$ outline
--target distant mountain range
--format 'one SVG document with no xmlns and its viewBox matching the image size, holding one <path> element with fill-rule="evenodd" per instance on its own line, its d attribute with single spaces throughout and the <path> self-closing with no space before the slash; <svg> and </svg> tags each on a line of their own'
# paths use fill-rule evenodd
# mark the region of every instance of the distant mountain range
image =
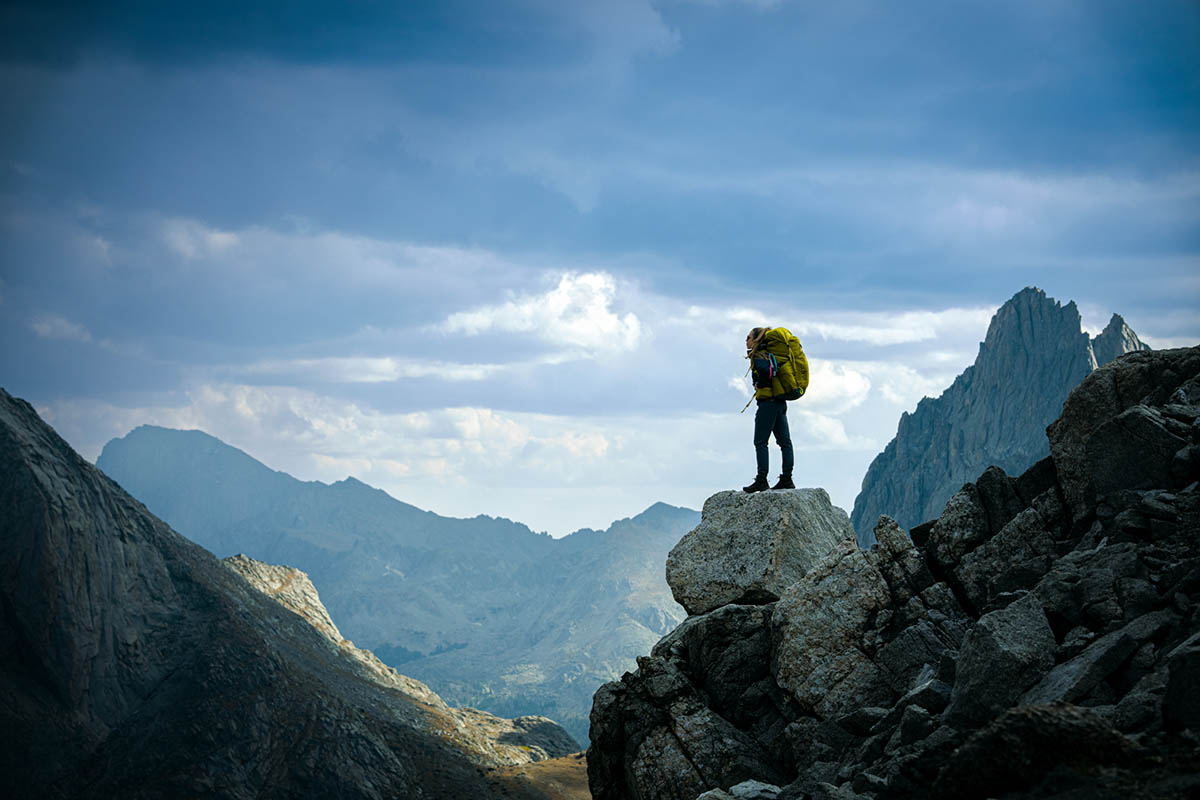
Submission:
<svg viewBox="0 0 1200 800">
<path fill-rule="evenodd" d="M 975 361 L 938 398 L 923 398 L 913 413 L 902 413 L 896 436 L 870 464 L 850 517 L 861 546 L 868 547 L 874 540 L 872 531 L 880 515 L 887 514 L 907 529 L 938 516 L 951 496 L 993 464 L 1016 476 L 1050 453 L 1045 427 L 1057 418 L 1070 391 L 1095 369 L 1128 352 L 1149 349 L 1116 313 L 1102 333 L 1092 339 L 1081 327 L 1081 318 L 1073 301 L 1063 306 L 1037 288 L 1027 287 L 1015 295 L 995 313 Z"/>
<path fill-rule="evenodd" d="M 696 511 L 658 504 L 603 531 L 582 530 L 557 540 L 511 521 L 482 516 L 471 519 L 446 518 L 399 501 L 352 478 L 331 485 L 299 481 L 202 432 L 143 426 L 107 444 L 96 465 L 176 530 L 222 557 L 242 553 L 264 562 L 290 565 L 308 573 L 345 636 L 432 688 L 450 702 L 506 716 L 542 714 L 562 723 L 578 741 L 586 743 L 592 693 L 601 684 L 634 667 L 634 659 L 687 616 L 673 600 L 662 569 L 669 549 L 700 520 Z"/>
</svg>

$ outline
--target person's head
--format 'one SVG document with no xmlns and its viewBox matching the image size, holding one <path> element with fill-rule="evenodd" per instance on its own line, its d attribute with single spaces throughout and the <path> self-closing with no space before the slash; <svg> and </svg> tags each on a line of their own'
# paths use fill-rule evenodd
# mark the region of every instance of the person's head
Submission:
<svg viewBox="0 0 1200 800">
<path fill-rule="evenodd" d="M 762 327 L 756 327 L 749 332 L 746 338 L 746 346 L 748 350 L 754 350 L 761 341 L 763 337 L 770 328 Z"/>
</svg>

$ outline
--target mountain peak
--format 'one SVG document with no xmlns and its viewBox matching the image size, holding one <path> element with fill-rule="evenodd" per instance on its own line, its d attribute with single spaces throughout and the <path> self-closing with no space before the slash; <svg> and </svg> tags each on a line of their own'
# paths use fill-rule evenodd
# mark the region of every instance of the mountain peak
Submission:
<svg viewBox="0 0 1200 800">
<path fill-rule="evenodd" d="M 956 490 L 988 467 L 995 464 L 1010 474 L 1018 474 L 1049 453 L 1044 427 L 1057 417 L 1068 393 L 1091 371 L 1124 353 L 1147 348 L 1116 313 L 1106 330 L 1093 340 L 1082 330 L 1080 312 L 1073 301 L 1062 304 L 1037 287 L 1024 287 L 1001 306 L 993 317 L 974 364 L 966 369 L 939 398 L 922 400 L 913 413 L 901 415 L 896 437 L 870 465 L 851 516 L 861 544 L 869 545 L 875 521 L 885 513 L 907 528 L 934 517 Z"/>
<path fill-rule="evenodd" d="M 0 648 L 0 681 L 6 688 L 0 726 L 16 733 L 4 755 L 5 777 L 11 796 L 225 795 L 230 786 L 247 795 L 360 797 L 364 796 L 513 797 L 500 779 L 483 770 L 530 759 L 531 746 L 547 740 L 548 719 L 536 721 L 538 739 L 519 738 L 522 720 L 491 724 L 498 737 L 476 724 L 477 713 L 456 712 L 406 688 L 400 677 L 342 644 L 328 614 L 314 615 L 320 599 L 296 570 L 254 565 L 263 579 L 254 587 L 199 546 L 183 538 L 75 452 L 24 402 L 0 390 L 0 508 L 0 556 L 5 564 L 23 564 L 0 579 L 0 640 L 20 646 Z M 300 603 L 305 618 L 285 611 L 275 597 Z M 556 754 L 570 739 L 558 728 Z M 414 763 L 437 766 L 416 774 Z"/>
<path fill-rule="evenodd" d="M 1093 351 L 1097 366 L 1102 366 L 1126 353 L 1150 349 L 1125 322 L 1121 315 L 1114 313 L 1103 331 L 1091 341 Z"/>
</svg>

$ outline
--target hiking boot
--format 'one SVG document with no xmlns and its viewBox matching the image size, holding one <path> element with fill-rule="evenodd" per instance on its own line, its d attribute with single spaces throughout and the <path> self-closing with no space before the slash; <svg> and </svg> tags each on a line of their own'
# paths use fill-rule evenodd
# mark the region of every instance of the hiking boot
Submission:
<svg viewBox="0 0 1200 800">
<path fill-rule="evenodd" d="M 793 482 L 792 475 L 785 474 L 780 476 L 776 484 L 770 488 L 774 490 L 794 489 L 796 488 Z"/>
<path fill-rule="evenodd" d="M 765 476 L 758 475 L 753 483 L 747 486 L 743 487 L 743 491 L 747 493 L 752 493 L 767 490 L 770 488 L 769 484 Z"/>
</svg>

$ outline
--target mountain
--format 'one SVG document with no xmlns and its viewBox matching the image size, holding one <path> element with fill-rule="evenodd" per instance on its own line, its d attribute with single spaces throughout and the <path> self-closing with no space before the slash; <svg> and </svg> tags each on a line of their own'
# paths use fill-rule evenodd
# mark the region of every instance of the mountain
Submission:
<svg viewBox="0 0 1200 800">
<path fill-rule="evenodd" d="M 870 464 L 850 517 L 862 546 L 870 546 L 873 525 L 883 513 L 907 528 L 936 516 L 947 500 L 964 484 L 992 464 L 1017 475 L 1048 454 L 1044 428 L 1059 415 L 1068 393 L 1088 374 L 1124 353 L 1149 349 L 1116 313 L 1095 340 L 1082 330 L 1080 316 L 1073 301 L 1064 306 L 1032 286 L 1017 293 L 995 313 L 975 361 L 937 399 L 923 398 L 913 413 L 902 413 L 896 436 Z"/>
<path fill-rule="evenodd" d="M 660 564 L 675 541 L 698 522 L 698 512 L 658 504 L 603 531 L 583 530 L 557 540 L 511 521 L 484 517 L 451 519 L 403 503 L 352 478 L 331 485 L 297 480 L 200 431 L 179 431 L 145 426 L 107 444 L 96 464 L 181 533 L 222 556 L 244 553 L 263 562 L 290 564 L 309 574 L 345 634 L 457 705 L 472 706 L 505 716 L 541 714 L 561 722 L 579 741 L 587 741 L 589 703 L 595 687 L 633 666 L 633 658 L 685 617 L 665 582 Z"/>
<path fill-rule="evenodd" d="M 548 718 L 503 720 L 470 709 L 452 709 L 425 686 L 392 670 L 343 639 L 304 573 L 239 557 L 225 563 L 175 532 L 73 451 L 27 404 L 0 389 L 0 643 L 0 728 L 0 773 L 8 797 L 133 798 L 184 797 L 251 798 L 323 797 L 546 798 L 523 774 L 529 761 L 555 756 L 578 771 L 583 763 L 564 757 L 575 743 Z"/>
<path fill-rule="evenodd" d="M 595 695 L 588 771 L 593 800 L 704 798 L 708 800 L 960 800 L 1057 798 L 1186 800 L 1200 792 L 1200 347 L 1128 354 L 1093 372 L 1073 391 L 1047 433 L 1050 455 L 1014 479 L 994 465 L 960 489 L 936 519 L 906 532 L 887 516 L 878 521 L 874 547 L 863 551 L 820 489 L 708 499 L 701 524 L 681 541 L 668 560 L 672 588 L 694 614 L 638 660 L 638 669 L 600 688 Z"/>
</svg>

